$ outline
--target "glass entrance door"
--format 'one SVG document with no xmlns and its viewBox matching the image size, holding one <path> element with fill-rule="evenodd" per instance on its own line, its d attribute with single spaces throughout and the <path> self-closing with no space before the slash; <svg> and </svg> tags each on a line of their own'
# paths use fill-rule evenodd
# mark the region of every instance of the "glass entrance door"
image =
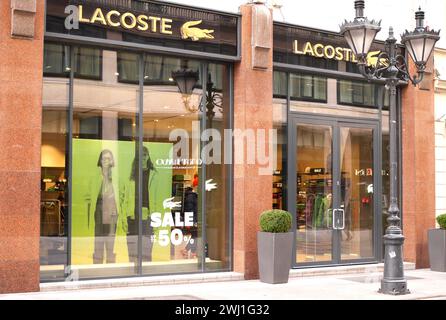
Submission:
<svg viewBox="0 0 446 320">
<path fill-rule="evenodd" d="M 377 235 L 377 200 L 374 196 L 375 187 L 379 182 L 376 174 L 379 170 L 376 160 L 378 126 L 374 123 L 352 123 L 333 120 L 295 118 L 291 124 L 289 141 L 291 155 L 295 155 L 295 160 L 289 161 L 289 199 L 288 207 L 294 215 L 295 241 L 295 266 L 345 264 L 376 260 L 377 255 L 376 249 Z"/>
<path fill-rule="evenodd" d="M 333 154 L 333 124 L 314 124 L 299 123 L 296 127 L 296 152 L 291 154 L 296 154 L 296 195 L 290 198 L 296 199 L 295 219 L 296 223 L 296 263 L 327 263 L 333 261 L 333 230 L 332 226 L 333 204 L 333 174 L 332 170 Z"/>
<path fill-rule="evenodd" d="M 370 127 L 355 127 L 340 125 L 340 165 L 341 175 L 340 210 L 342 220 L 341 231 L 339 237 L 341 244 L 340 248 L 341 252 L 341 260 L 345 261 L 374 258 L 374 233 L 375 217 L 374 180 L 375 176 L 373 150 L 374 152 L 373 137 L 374 129 Z"/>
</svg>

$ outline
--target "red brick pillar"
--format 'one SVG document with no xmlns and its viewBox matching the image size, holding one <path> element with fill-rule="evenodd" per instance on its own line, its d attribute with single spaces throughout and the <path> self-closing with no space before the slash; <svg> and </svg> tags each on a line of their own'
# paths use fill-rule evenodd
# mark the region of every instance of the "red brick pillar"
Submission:
<svg viewBox="0 0 446 320">
<path fill-rule="evenodd" d="M 273 27 L 271 11 L 264 4 L 247 4 L 241 6 L 242 22 L 241 48 L 242 60 L 235 66 L 234 119 L 235 129 L 245 130 L 250 129 L 263 129 L 268 130 L 273 128 L 272 91 L 273 78 L 272 57 L 272 33 Z M 235 164 L 234 179 L 234 270 L 245 274 L 245 279 L 258 279 L 257 244 L 257 232 L 259 228 L 259 216 L 265 210 L 272 209 L 272 170 L 270 175 L 260 175 L 259 168 L 263 167 L 257 160 L 255 164 Z M 235 143 L 235 158 L 248 149 L 246 145 L 256 143 L 251 139 L 246 139 L 244 148 L 240 148 Z"/>
<path fill-rule="evenodd" d="M 424 81 L 419 87 L 407 86 L 402 93 L 402 170 L 403 203 L 402 207 L 405 239 L 404 248 L 404 255 L 405 261 L 414 262 L 417 268 L 425 268 L 429 267 L 427 231 L 435 226 L 435 132 L 434 109 L 434 83 L 432 73 L 428 72 Z M 417 73 L 411 60 L 411 68 L 411 75 Z M 432 60 L 428 69 L 432 69 Z"/>
<path fill-rule="evenodd" d="M 0 293 L 39 291 L 40 190 L 42 85 L 44 20 L 44 0 L 0 0 L 0 7 Z"/>
</svg>

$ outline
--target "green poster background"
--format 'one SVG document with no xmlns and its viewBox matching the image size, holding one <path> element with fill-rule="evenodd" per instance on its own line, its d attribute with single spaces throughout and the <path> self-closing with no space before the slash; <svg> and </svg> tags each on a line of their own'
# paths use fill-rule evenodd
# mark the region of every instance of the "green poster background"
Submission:
<svg viewBox="0 0 446 320">
<path fill-rule="evenodd" d="M 101 185 L 101 168 L 97 166 L 100 153 L 107 148 L 113 153 L 115 164 L 112 173 L 113 183 L 118 210 L 118 221 L 114 247 L 114 252 L 116 256 L 116 263 L 124 263 L 129 262 L 126 233 L 123 227 L 128 215 L 123 204 L 124 188 L 129 185 L 132 166 L 135 155 L 135 142 L 99 140 L 73 139 L 72 205 L 72 265 L 92 264 L 93 260 L 95 229 L 94 209 L 96 205 L 97 195 Z M 163 201 L 171 197 L 172 191 L 172 169 L 164 167 L 160 169 L 156 167 L 156 159 L 171 159 L 172 143 L 157 143 L 147 142 L 143 144 L 149 149 L 151 159 L 155 166 L 156 172 L 151 183 L 149 192 L 150 196 L 150 211 L 164 214 Z M 170 261 L 170 246 L 162 247 L 155 241 L 152 251 L 152 261 Z M 158 240 L 158 232 L 163 228 L 158 228 L 154 230 L 154 234 Z M 106 254 L 104 252 L 104 264 Z"/>
</svg>

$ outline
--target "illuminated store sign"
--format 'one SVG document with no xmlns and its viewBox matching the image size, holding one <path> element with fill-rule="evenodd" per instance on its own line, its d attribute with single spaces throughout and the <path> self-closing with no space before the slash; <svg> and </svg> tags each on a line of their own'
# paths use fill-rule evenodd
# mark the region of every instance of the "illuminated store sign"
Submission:
<svg viewBox="0 0 446 320">
<path fill-rule="evenodd" d="M 128 30 L 136 30 L 144 32 L 158 33 L 162 34 L 171 35 L 173 34 L 172 26 L 173 20 L 164 17 L 156 16 L 151 16 L 143 14 L 138 15 L 131 12 L 126 12 L 122 13 L 116 10 L 104 10 L 100 8 L 95 9 L 92 15 L 86 15 L 83 6 L 79 4 L 78 8 L 79 22 L 84 23 L 95 24 L 99 23 L 105 26 L 114 27 L 121 27 Z M 202 24 L 202 20 L 197 21 L 188 21 L 182 25 L 179 31 L 181 34 L 182 39 L 190 39 L 193 41 L 198 41 L 202 39 L 214 39 L 214 30 L 204 29 L 197 27 Z"/>
<path fill-rule="evenodd" d="M 238 57 L 239 53 L 239 31 L 240 15 L 206 10 L 180 5 L 155 1 L 137 0 L 46 0 L 46 32 L 52 36 L 59 34 L 81 37 L 96 38 L 102 41 L 119 41 L 142 45 L 147 45 L 182 50 L 192 51 L 231 58 Z"/>
<path fill-rule="evenodd" d="M 300 55 L 309 55 L 315 57 L 321 58 L 334 59 L 340 61 L 357 62 L 356 58 L 351 49 L 339 47 L 335 47 L 331 45 L 324 45 L 319 43 L 317 44 L 312 44 L 311 42 L 307 42 L 301 47 L 298 40 L 294 40 L 293 45 L 293 53 Z"/>
<path fill-rule="evenodd" d="M 160 17 L 143 15 L 136 15 L 130 12 L 121 13 L 116 10 L 104 11 L 100 8 L 96 8 L 91 16 L 84 16 L 83 5 L 78 5 L 79 18 L 79 22 L 84 23 L 90 23 L 92 24 L 99 23 L 106 26 L 117 27 L 122 27 L 126 29 L 136 29 L 142 31 L 149 31 L 155 33 L 172 34 L 172 19 L 168 19 Z"/>
<path fill-rule="evenodd" d="M 324 58 L 332 60 L 351 62 L 356 63 L 358 62 L 354 53 L 349 48 L 337 47 L 330 45 L 317 44 L 313 44 L 310 42 L 306 42 L 302 48 L 299 44 L 299 40 L 295 40 L 293 43 L 293 53 L 299 55 L 307 55 L 319 58 Z M 367 56 L 367 64 L 370 66 L 376 66 L 378 61 L 378 57 L 381 51 L 371 51 Z M 381 59 L 381 63 L 387 64 L 386 59 Z"/>
<path fill-rule="evenodd" d="M 273 58 L 275 63 L 290 65 L 297 65 L 324 70 L 328 70 L 351 73 L 358 73 L 357 62 L 357 58 L 354 53 L 349 47 L 345 39 L 337 33 L 321 30 L 275 22 L 274 25 L 274 51 Z M 370 51 L 367 57 L 367 64 L 370 66 L 376 66 L 379 58 L 379 64 L 384 66 L 388 64 L 387 58 L 379 55 L 385 50 L 385 43 L 380 41 L 376 41 L 372 43 Z M 397 52 L 403 56 L 405 55 L 404 48 L 398 44 Z"/>
</svg>

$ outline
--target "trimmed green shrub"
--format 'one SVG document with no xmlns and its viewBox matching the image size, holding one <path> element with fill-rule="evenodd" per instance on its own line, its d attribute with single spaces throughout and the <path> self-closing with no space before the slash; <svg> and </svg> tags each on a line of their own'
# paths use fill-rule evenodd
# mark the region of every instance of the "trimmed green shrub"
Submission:
<svg viewBox="0 0 446 320">
<path fill-rule="evenodd" d="M 446 214 L 443 214 L 437 217 L 437 221 L 440 226 L 441 229 L 446 229 Z"/>
<path fill-rule="evenodd" d="M 270 210 L 262 213 L 260 217 L 260 227 L 262 232 L 275 233 L 286 233 L 290 231 L 292 224 L 292 217 L 290 213 L 286 211 L 280 210 Z"/>
</svg>

